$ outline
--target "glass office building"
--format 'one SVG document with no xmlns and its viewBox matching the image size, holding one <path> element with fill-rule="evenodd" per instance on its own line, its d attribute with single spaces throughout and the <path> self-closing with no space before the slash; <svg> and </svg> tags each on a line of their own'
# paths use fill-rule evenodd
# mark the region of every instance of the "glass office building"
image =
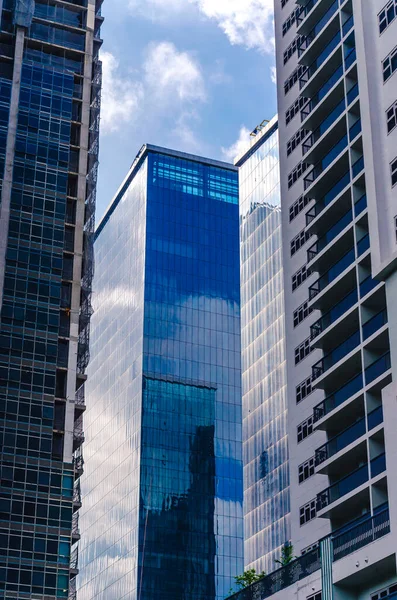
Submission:
<svg viewBox="0 0 397 600">
<path fill-rule="evenodd" d="M 71 546 L 78 540 L 79 476 L 81 472 L 82 416 L 84 409 L 84 384 L 88 355 L 91 276 L 98 138 L 101 69 L 98 57 L 101 2 L 93 0 L 70 1 L 46 0 L 4 0 L 0 5 L 0 305 L 0 593 L 1 599 L 75 598 L 75 577 L 77 573 L 77 550 Z"/>
<path fill-rule="evenodd" d="M 284 300 L 281 231 L 280 183 L 278 141 L 278 123 L 276 117 L 269 123 L 260 125 L 251 136 L 251 147 L 235 161 L 239 169 L 240 211 L 242 352 L 243 432 L 245 568 L 255 568 L 257 572 L 271 572 L 278 566 L 274 561 L 280 557 L 281 546 L 290 539 L 289 510 L 289 474 L 288 467 Z"/>
<path fill-rule="evenodd" d="M 144 146 L 97 230 L 95 292 L 90 373 L 85 428 L 85 470 L 82 488 L 84 499 L 81 527 L 83 531 L 80 556 L 79 600 L 117 600 L 138 598 L 142 600 L 223 600 L 231 587 L 233 578 L 243 571 L 241 420 L 240 317 L 238 194 L 237 169 L 230 165 L 151 146 Z"/>
</svg>

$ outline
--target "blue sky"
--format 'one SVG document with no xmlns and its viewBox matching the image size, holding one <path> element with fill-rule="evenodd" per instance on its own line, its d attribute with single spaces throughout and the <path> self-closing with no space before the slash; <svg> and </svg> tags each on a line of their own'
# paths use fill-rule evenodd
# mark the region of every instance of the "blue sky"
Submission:
<svg viewBox="0 0 397 600">
<path fill-rule="evenodd" d="M 273 0 L 105 0 L 102 11 L 106 20 L 101 31 L 104 42 L 101 54 L 103 65 L 103 78 L 100 161 L 97 202 L 97 221 L 100 219 L 142 145 L 146 142 L 224 160 L 231 160 L 247 142 L 249 132 L 265 118 L 269 119 L 276 113 L 276 92 L 274 80 Z"/>
</svg>

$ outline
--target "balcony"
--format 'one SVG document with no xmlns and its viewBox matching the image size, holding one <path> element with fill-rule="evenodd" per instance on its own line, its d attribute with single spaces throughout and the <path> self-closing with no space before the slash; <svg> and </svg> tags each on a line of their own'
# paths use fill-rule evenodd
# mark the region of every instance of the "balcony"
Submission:
<svg viewBox="0 0 397 600">
<path fill-rule="evenodd" d="M 80 448 L 76 450 L 76 451 L 73 458 L 73 463 L 75 471 L 75 477 L 79 477 L 83 474 L 84 470 L 84 461 L 83 456 L 81 450 L 81 448 Z"/>
<path fill-rule="evenodd" d="M 367 198 L 365 193 L 364 195 L 359 198 L 360 199 L 356 201 L 354 205 L 354 214 L 356 218 L 367 208 Z"/>
<path fill-rule="evenodd" d="M 80 386 L 76 392 L 75 397 L 75 410 L 78 412 L 83 412 L 86 410 L 85 397 L 85 393 L 84 384 Z"/>
<path fill-rule="evenodd" d="M 82 445 L 84 441 L 83 422 L 82 416 L 79 416 L 76 420 L 74 424 L 73 437 L 73 447 L 75 451 L 78 448 Z"/>
<path fill-rule="evenodd" d="M 352 171 L 352 179 L 355 179 L 364 169 L 364 157 L 362 156 L 354 162 L 352 166 L 351 173 Z"/>
<path fill-rule="evenodd" d="M 330 128 L 343 113 L 346 107 L 345 100 L 346 99 L 342 99 L 326 118 L 325 118 L 312 134 L 307 137 L 302 144 L 302 151 L 303 155 L 306 155 L 312 147 Z"/>
<path fill-rule="evenodd" d="M 80 537 L 79 520 L 79 513 L 77 512 L 72 515 L 72 537 L 74 541 L 76 541 L 81 538 Z"/>
<path fill-rule="evenodd" d="M 353 247 L 339 260 L 318 279 L 313 285 L 309 287 L 309 300 L 312 300 L 325 289 L 331 283 L 349 267 L 354 264 L 355 260 L 355 251 Z"/>
<path fill-rule="evenodd" d="M 352 378 L 346 383 L 334 392 L 328 396 L 319 404 L 314 409 L 314 422 L 317 422 L 357 393 L 363 389 L 363 377 L 362 372 Z"/>
<path fill-rule="evenodd" d="M 348 146 L 348 142 L 347 135 L 343 135 L 332 147 L 322 159 L 317 163 L 310 172 L 304 179 L 304 190 L 306 191 L 313 183 L 337 158 Z"/>
<path fill-rule="evenodd" d="M 367 421 L 368 431 L 370 431 L 376 427 L 383 423 L 383 407 L 382 405 L 371 411 L 367 416 Z"/>
<path fill-rule="evenodd" d="M 321 492 L 317 496 L 316 508 L 318 512 L 326 508 L 344 496 L 345 496 L 369 481 L 369 477 L 368 464 L 365 464 Z"/>
<path fill-rule="evenodd" d="M 307 250 L 307 258 L 308 262 L 312 261 L 323 250 L 327 247 L 329 243 L 333 240 L 351 223 L 353 219 L 352 211 L 351 209 L 344 215 L 324 234 Z"/>
<path fill-rule="evenodd" d="M 345 313 L 357 303 L 358 299 L 357 287 L 349 293 L 310 327 L 312 341 L 316 338 L 335 322 Z"/>
<path fill-rule="evenodd" d="M 390 532 L 390 523 L 389 508 L 375 515 L 370 517 L 363 521 L 339 532 L 335 532 L 332 536 L 333 544 L 333 560 L 336 561 L 345 557 L 379 539 Z"/>
<path fill-rule="evenodd" d="M 358 119 L 349 129 L 349 137 L 350 143 L 360 134 L 362 130 L 362 126 L 361 119 Z"/>
<path fill-rule="evenodd" d="M 72 577 L 77 575 L 78 573 L 78 547 L 77 547 L 72 551 L 70 559 L 70 573 Z"/>
<path fill-rule="evenodd" d="M 347 97 L 347 104 L 349 105 L 358 97 L 359 93 L 359 87 L 357 82 L 349 91 L 347 94 L 346 99 Z"/>
<path fill-rule="evenodd" d="M 312 48 L 313 43 L 319 35 L 323 30 L 327 34 L 332 26 L 331 21 L 332 18 L 336 13 L 339 7 L 339 0 L 334 0 L 331 5 L 322 17 L 319 18 L 310 31 L 305 35 L 303 40 L 298 49 L 298 57 L 301 58 L 305 53 L 305 60 L 307 56 L 306 50 L 309 48 L 313 49 Z M 333 29 L 339 28 L 339 19 L 334 21 L 335 27 L 334 25 Z M 321 40 L 322 46 L 324 46 L 325 40 Z M 325 26 L 328 28 L 325 31 Z"/>
<path fill-rule="evenodd" d="M 390 352 L 387 352 L 365 369 L 365 381 L 366 385 L 370 384 L 389 370 L 391 369 L 391 361 Z"/>
<path fill-rule="evenodd" d="M 386 469 L 386 455 L 387 454 L 383 453 L 371 460 L 370 465 L 371 478 L 375 478 L 376 477 L 382 473 L 384 473 Z"/>
<path fill-rule="evenodd" d="M 357 257 L 359 257 L 367 251 L 370 247 L 370 239 L 369 234 L 367 234 L 361 238 L 357 243 Z"/>
<path fill-rule="evenodd" d="M 366 433 L 366 421 L 364 417 L 333 438 L 328 442 L 316 450 L 315 455 L 315 464 L 318 466 L 335 455 L 341 450 L 345 448 L 357 440 Z"/>
<path fill-rule="evenodd" d="M 331 39 L 322 51 L 308 67 L 304 74 L 303 74 L 299 80 L 300 90 L 303 90 L 319 71 L 320 69 L 326 62 L 340 44 L 341 40 L 341 34 L 339 30 L 335 36 Z M 329 78 L 329 77 L 341 63 L 340 51 L 333 58 L 322 76 L 320 85 L 323 85 Z M 305 95 L 311 95 L 310 93 Z"/>
<path fill-rule="evenodd" d="M 314 381 L 324 374 L 328 370 L 334 366 L 347 355 L 360 345 L 360 331 L 358 330 L 348 337 L 345 341 L 340 344 L 314 365 L 312 367 L 312 380 Z"/>
<path fill-rule="evenodd" d="M 375 315 L 364 324 L 362 328 L 363 332 L 363 340 L 365 340 L 372 336 L 373 334 L 387 324 L 387 313 L 386 308 Z"/>
<path fill-rule="evenodd" d="M 311 95 L 311 100 L 302 108 L 301 113 L 301 122 L 308 118 L 317 106 L 336 84 L 340 80 L 344 73 L 343 67 L 340 63 L 334 70 L 325 82 L 323 82 L 317 91 Z M 325 106 L 323 113 L 328 109 Z M 344 89 L 340 90 L 344 93 Z M 346 101 L 343 99 L 344 105 Z M 331 97 L 335 94 L 330 94 Z M 326 101 L 325 104 L 329 104 Z"/>
<path fill-rule="evenodd" d="M 317 201 L 311 210 L 306 213 L 306 224 L 307 226 L 338 196 L 350 183 L 350 172 L 345 172 L 321 199 Z"/>
<path fill-rule="evenodd" d="M 344 58 L 345 70 L 346 71 L 351 67 L 356 60 L 356 48 L 352 48 L 345 56 Z"/>
</svg>

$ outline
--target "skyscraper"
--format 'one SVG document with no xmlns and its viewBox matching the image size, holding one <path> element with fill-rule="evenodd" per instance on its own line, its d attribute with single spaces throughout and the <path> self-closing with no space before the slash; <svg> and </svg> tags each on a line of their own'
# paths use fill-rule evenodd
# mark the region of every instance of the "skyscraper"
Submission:
<svg viewBox="0 0 397 600">
<path fill-rule="evenodd" d="M 280 547 L 290 540 L 289 509 L 289 480 L 287 434 L 287 410 L 284 317 L 284 289 L 282 261 L 280 188 L 277 117 L 268 122 L 264 123 L 252 132 L 250 148 L 234 163 L 239 167 L 240 211 L 242 367 L 244 492 L 244 532 L 245 544 L 244 559 L 247 570 L 254 567 L 257 573 L 273 571 L 277 566 L 275 560 L 280 558 Z"/>
<path fill-rule="evenodd" d="M 5 598 L 74 598 L 77 553 L 71 546 L 78 539 L 77 510 L 80 505 L 78 477 L 81 472 L 82 414 L 84 410 L 84 385 L 88 354 L 91 280 L 101 74 L 98 52 L 101 43 L 99 29 L 101 24 L 100 1 L 4 0 L 0 5 L 1 27 L 0 60 L 0 307 L 0 597 Z"/>
<path fill-rule="evenodd" d="M 396 62 L 397 3 L 380 0 L 313 0 L 294 3 L 290 0 L 275 1 L 275 10 L 282 211 L 286 313 L 288 420 L 290 458 L 291 536 L 297 560 L 254 586 L 257 597 L 289 600 L 298 596 L 312 600 L 394 598 L 397 590 L 397 492 L 393 470 L 396 457 L 397 393 L 396 307 L 396 187 L 397 179 Z"/>
<path fill-rule="evenodd" d="M 232 584 L 232 578 L 243 571 L 239 245 L 237 168 L 226 164 L 145 144 L 137 156 L 127 176 L 97 229 L 95 246 L 96 266 L 91 362 L 87 387 L 87 411 L 85 417 L 85 470 L 82 489 L 84 495 L 78 600 L 120 600 L 124 598 L 146 600 L 205 600 L 224 599 Z"/>
</svg>

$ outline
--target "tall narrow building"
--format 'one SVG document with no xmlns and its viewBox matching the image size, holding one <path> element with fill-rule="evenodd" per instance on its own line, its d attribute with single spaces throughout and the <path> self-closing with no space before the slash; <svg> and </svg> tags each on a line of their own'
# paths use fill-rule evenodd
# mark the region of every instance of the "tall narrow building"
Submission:
<svg viewBox="0 0 397 600">
<path fill-rule="evenodd" d="M 397 424 L 397 314 L 396 310 L 397 204 L 397 73 L 397 5 L 395 1 L 373 0 L 275 0 L 275 13 L 286 319 L 288 418 L 290 458 L 291 536 L 297 560 L 255 585 L 242 597 L 323 600 L 395 598 L 397 590 L 397 488 L 393 469 L 397 456 L 396 438 Z"/>
<path fill-rule="evenodd" d="M 75 598 L 75 577 L 77 573 L 77 550 L 71 546 L 78 540 L 78 510 L 81 500 L 78 478 L 82 468 L 81 445 L 83 440 L 82 419 L 88 350 L 96 177 L 97 167 L 101 72 L 98 51 L 100 46 L 101 0 L 5 0 L 0 2 L 1 29 L 0 34 L 0 335 L 0 597 L 9 600 Z"/>
<path fill-rule="evenodd" d="M 123 600 L 224 600 L 236 575 L 243 572 L 242 469 L 238 180 L 235 166 L 145 144 L 137 156 L 127 176 L 97 229 L 95 246 L 96 262 L 94 315 L 92 322 L 92 357 L 87 385 L 87 411 L 85 417 L 85 469 L 82 486 L 84 500 L 81 527 L 84 532 L 80 553 L 79 600 Z"/>
<path fill-rule="evenodd" d="M 280 182 L 277 117 L 268 122 L 264 122 L 252 132 L 250 146 L 245 153 L 237 158 L 235 163 L 239 168 L 239 183 L 241 279 L 242 375 L 243 423 L 244 503 L 244 557 L 246 569 L 255 568 L 257 573 L 272 571 L 276 569 L 282 546 L 290 540 L 289 507 L 289 483 L 287 429 L 287 411 L 284 306 L 281 227 Z"/>
</svg>

